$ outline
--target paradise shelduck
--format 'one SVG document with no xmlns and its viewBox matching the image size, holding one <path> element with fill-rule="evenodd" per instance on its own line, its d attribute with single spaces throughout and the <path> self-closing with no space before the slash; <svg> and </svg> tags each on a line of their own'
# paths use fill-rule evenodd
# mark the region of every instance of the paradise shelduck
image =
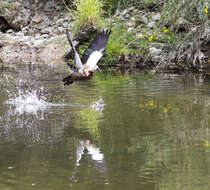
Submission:
<svg viewBox="0 0 210 190">
<path fill-rule="evenodd" d="M 79 70 L 76 72 L 74 72 L 70 75 L 64 78 L 63 79 L 64 85 L 68 85 L 71 84 L 75 81 L 77 81 L 89 79 L 92 77 L 95 70 L 99 69 L 97 65 L 97 64 L 99 60 L 103 55 L 105 51 L 106 46 L 108 41 L 108 39 L 111 33 L 111 31 L 107 30 L 103 30 L 99 32 L 96 36 L 90 43 L 88 47 L 83 54 L 81 60 L 72 42 L 68 29 L 67 28 L 66 32 L 68 40 L 74 54 L 74 60 L 76 67 Z"/>
</svg>

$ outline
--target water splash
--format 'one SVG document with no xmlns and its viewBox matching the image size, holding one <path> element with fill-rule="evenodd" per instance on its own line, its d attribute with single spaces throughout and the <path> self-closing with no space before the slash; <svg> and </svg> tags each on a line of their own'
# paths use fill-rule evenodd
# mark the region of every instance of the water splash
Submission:
<svg viewBox="0 0 210 190">
<path fill-rule="evenodd" d="M 28 90 L 18 89 L 18 90 L 17 94 L 9 95 L 9 99 L 4 103 L 8 104 L 16 106 L 15 107 L 15 112 L 19 114 L 20 115 L 24 113 L 34 114 L 37 115 L 37 112 L 45 110 L 52 106 L 63 106 L 63 104 L 57 104 L 51 103 L 47 101 L 47 95 L 43 87 L 38 88 L 40 89 L 31 90 L 33 89 Z"/>
<path fill-rule="evenodd" d="M 105 105 L 103 101 L 102 97 L 99 97 L 99 100 L 95 101 L 94 103 L 90 105 L 91 108 L 97 111 L 98 111 L 101 115 L 104 108 Z"/>
</svg>

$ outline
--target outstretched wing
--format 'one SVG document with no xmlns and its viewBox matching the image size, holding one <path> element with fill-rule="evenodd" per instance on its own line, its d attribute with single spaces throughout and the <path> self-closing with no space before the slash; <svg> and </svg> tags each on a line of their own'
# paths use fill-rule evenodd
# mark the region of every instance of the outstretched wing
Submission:
<svg viewBox="0 0 210 190">
<path fill-rule="evenodd" d="M 111 33 L 111 31 L 109 31 L 101 30 L 91 42 L 88 47 L 85 51 L 81 59 L 82 63 L 88 65 L 90 67 L 91 71 L 93 71 L 97 69 L 97 64 L 99 60 L 103 55 L 105 51 L 106 46 L 108 41 L 108 39 Z"/>
<path fill-rule="evenodd" d="M 80 70 L 83 68 L 82 63 L 78 54 L 75 48 L 71 39 L 70 34 L 67 28 L 66 31 L 67 38 L 71 47 L 75 57 L 75 61 L 74 59 L 76 67 L 79 71 Z"/>
</svg>

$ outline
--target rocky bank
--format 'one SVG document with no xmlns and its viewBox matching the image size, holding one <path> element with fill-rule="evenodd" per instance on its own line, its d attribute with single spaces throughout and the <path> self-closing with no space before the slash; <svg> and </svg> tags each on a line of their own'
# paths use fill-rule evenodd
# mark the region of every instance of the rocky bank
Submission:
<svg viewBox="0 0 210 190">
<path fill-rule="evenodd" d="M 8 1 L 1 1 L 0 10 L 0 64 L 15 64 L 29 62 L 39 62 L 47 64 L 65 64 L 66 59 L 70 57 L 69 46 L 66 39 L 65 32 L 66 28 L 73 28 L 73 19 L 70 13 L 61 1 L 51 0 L 53 1 L 34 0 L 18 0 L 14 2 L 12 0 Z M 190 72 L 203 72 L 208 73 L 210 69 L 210 36 L 208 32 L 205 36 L 200 36 L 195 44 L 194 48 L 190 48 L 184 52 L 181 56 L 179 51 L 164 52 L 164 43 L 158 43 L 149 45 L 147 54 L 136 54 L 132 53 L 119 57 L 119 61 L 109 65 L 122 68 L 128 71 L 133 70 L 147 70 L 158 73 L 163 72 L 175 73 Z M 137 39 L 146 34 L 152 29 L 156 27 L 161 16 L 161 15 L 155 8 L 148 11 L 141 10 L 134 7 L 129 8 L 122 11 L 122 12 L 117 9 L 115 15 L 111 18 L 109 18 L 109 22 L 115 22 L 116 18 L 126 25 L 127 31 L 136 34 Z M 75 36 L 74 41 L 75 45 L 79 44 L 88 39 L 89 34 L 97 30 L 93 27 L 88 28 L 84 28 Z M 133 40 L 129 45 L 135 49 L 139 49 Z"/>
</svg>

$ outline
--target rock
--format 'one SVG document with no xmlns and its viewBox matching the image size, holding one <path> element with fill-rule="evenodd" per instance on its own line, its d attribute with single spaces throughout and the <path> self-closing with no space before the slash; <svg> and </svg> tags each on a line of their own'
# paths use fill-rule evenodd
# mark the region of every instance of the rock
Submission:
<svg viewBox="0 0 210 190">
<path fill-rule="evenodd" d="M 18 31 L 21 29 L 19 28 L 21 27 L 17 26 L 10 21 L 11 19 L 8 17 L 4 16 L 0 16 L 0 31 L 5 32 L 10 29 L 12 29 L 16 31 Z"/>
<path fill-rule="evenodd" d="M 120 10 L 117 8 L 115 12 L 115 14 L 117 17 L 120 13 Z"/>
<path fill-rule="evenodd" d="M 36 23 L 40 23 L 42 20 L 42 16 L 38 14 L 37 14 L 32 18 L 32 22 Z"/>
<path fill-rule="evenodd" d="M 43 34 L 42 37 L 44 38 L 48 38 L 50 36 L 47 34 Z"/>
<path fill-rule="evenodd" d="M 135 29 L 133 27 L 129 27 L 127 30 L 129 32 L 131 32 Z"/>
<path fill-rule="evenodd" d="M 41 38 L 40 34 L 38 33 L 36 34 L 35 35 L 35 39 L 37 40 Z"/>
<path fill-rule="evenodd" d="M 52 28 L 50 27 L 46 27 L 48 28 L 42 28 L 40 32 L 42 34 L 49 34 L 52 30 Z M 59 30 L 59 27 L 58 28 Z"/>
<path fill-rule="evenodd" d="M 161 14 L 158 12 L 159 13 L 155 13 L 152 17 L 152 20 L 157 21 L 161 18 Z"/>
<path fill-rule="evenodd" d="M 144 14 L 141 18 L 141 21 L 146 24 L 148 23 L 148 19 Z"/>
<path fill-rule="evenodd" d="M 135 25 L 135 23 L 131 22 L 127 22 L 127 26 L 131 27 Z"/>
<path fill-rule="evenodd" d="M 128 12 L 130 12 L 136 9 L 134 8 L 136 7 L 130 7 L 129 9 L 128 7 Z"/>
<path fill-rule="evenodd" d="M 128 9 L 124 9 L 122 12 L 122 14 L 123 16 L 127 14 L 129 11 Z"/>
<path fill-rule="evenodd" d="M 32 9 L 33 8 L 31 3 L 28 1 L 24 1 L 22 5 L 24 8 L 28 9 Z"/>
<path fill-rule="evenodd" d="M 65 29 L 66 28 L 68 27 L 68 22 L 63 22 L 62 25 Z"/>
<path fill-rule="evenodd" d="M 149 50 L 150 54 L 154 55 L 158 55 L 163 51 L 160 49 L 158 49 L 154 47 L 150 47 Z"/>
<path fill-rule="evenodd" d="M 131 17 L 130 14 L 126 14 L 124 17 L 124 18 L 129 19 Z"/>
<path fill-rule="evenodd" d="M 10 29 L 6 32 L 10 34 L 14 32 L 12 29 Z"/>
<path fill-rule="evenodd" d="M 65 30 L 63 27 L 58 27 L 58 32 L 63 33 Z"/>
<path fill-rule="evenodd" d="M 150 22 L 149 22 L 147 26 L 150 28 L 154 28 L 156 24 L 156 22 L 152 21 Z"/>
<path fill-rule="evenodd" d="M 89 40 L 91 34 L 96 33 L 97 31 L 96 27 L 92 25 L 89 26 L 81 27 L 79 31 L 75 34 L 74 39 L 75 40 L 81 42 Z"/>
<path fill-rule="evenodd" d="M 56 23 L 57 26 L 61 26 L 63 24 L 64 20 L 65 19 L 61 18 L 57 20 Z"/>
<path fill-rule="evenodd" d="M 22 31 L 20 31 L 16 33 L 16 36 L 20 37 L 25 35 L 24 34 Z"/>
<path fill-rule="evenodd" d="M 180 24 L 184 24 L 185 23 L 185 19 L 183 17 L 179 17 L 177 21 L 179 25 Z"/>
<path fill-rule="evenodd" d="M 25 10 L 22 18 L 20 16 L 20 19 L 18 20 L 20 23 L 21 19 L 22 21 L 25 25 L 28 25 L 30 23 L 30 19 L 31 15 L 30 11 Z"/>
<path fill-rule="evenodd" d="M 136 18 L 135 17 L 131 17 L 131 21 L 136 21 Z"/>
</svg>

